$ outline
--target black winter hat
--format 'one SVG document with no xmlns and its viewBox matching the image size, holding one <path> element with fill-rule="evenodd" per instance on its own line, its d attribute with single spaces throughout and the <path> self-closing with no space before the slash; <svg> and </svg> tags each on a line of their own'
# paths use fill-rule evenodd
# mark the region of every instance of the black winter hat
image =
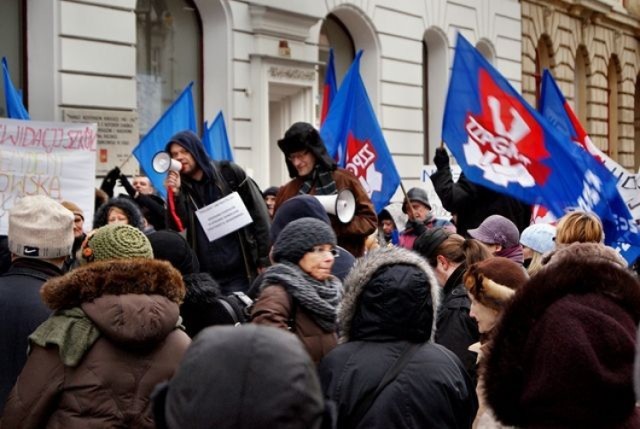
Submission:
<svg viewBox="0 0 640 429">
<path fill-rule="evenodd" d="M 147 236 L 152 246 L 155 259 L 165 260 L 171 263 L 172 266 L 180 271 L 183 276 L 190 274 L 199 272 L 199 263 L 197 257 L 185 239 L 178 232 L 167 230 L 162 230 L 151 233 Z"/>
<path fill-rule="evenodd" d="M 309 195 L 299 195 L 285 201 L 278 209 L 275 214 L 270 229 L 270 240 L 273 245 L 282 231 L 289 223 L 295 220 L 306 217 L 318 219 L 330 225 L 330 220 L 325 209 L 318 199 Z"/>
<path fill-rule="evenodd" d="M 262 192 L 263 199 L 264 198 L 267 196 L 276 196 L 279 190 L 279 187 L 275 186 L 271 186 Z"/>
<path fill-rule="evenodd" d="M 428 195 L 426 191 L 421 188 L 415 187 L 410 189 L 407 193 L 408 200 L 411 202 L 415 201 L 424 204 L 429 210 L 433 209 L 428 199 Z M 404 213 L 407 213 L 406 204 L 406 198 L 402 209 Z"/>
<path fill-rule="evenodd" d="M 330 226 L 320 220 L 312 218 L 302 218 L 291 222 L 282 230 L 273 246 L 272 257 L 275 262 L 287 261 L 296 264 L 301 260 L 303 256 L 315 246 L 327 244 L 337 245 L 336 237 Z"/>
<path fill-rule="evenodd" d="M 337 166 L 336 162 L 330 157 L 319 133 L 311 124 L 303 122 L 296 122 L 285 133 L 284 137 L 278 141 L 278 145 L 282 152 L 287 156 L 295 152 L 306 150 L 311 151 L 316 158 L 316 162 L 329 171 L 335 170 Z M 297 170 L 287 158 L 286 163 L 290 177 L 298 177 Z"/>
</svg>

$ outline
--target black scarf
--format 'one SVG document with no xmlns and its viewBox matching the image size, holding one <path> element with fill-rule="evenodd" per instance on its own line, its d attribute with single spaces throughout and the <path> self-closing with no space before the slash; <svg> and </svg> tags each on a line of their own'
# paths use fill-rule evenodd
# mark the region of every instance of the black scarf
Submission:
<svg viewBox="0 0 640 429">
<path fill-rule="evenodd" d="M 337 193 L 337 187 L 332 175 L 332 172 L 327 170 L 318 164 L 317 163 L 312 172 L 307 176 L 301 178 L 304 180 L 299 192 L 301 194 L 307 194 L 315 187 L 315 195 L 332 195 Z"/>
</svg>

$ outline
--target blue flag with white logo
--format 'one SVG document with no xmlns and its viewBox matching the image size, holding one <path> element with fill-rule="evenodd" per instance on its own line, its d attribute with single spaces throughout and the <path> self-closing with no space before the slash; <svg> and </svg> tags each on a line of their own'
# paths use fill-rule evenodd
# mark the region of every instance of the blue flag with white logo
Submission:
<svg viewBox="0 0 640 429">
<path fill-rule="evenodd" d="M 171 137 L 180 131 L 189 130 L 197 132 L 192 92 L 193 81 L 185 87 L 185 88 L 179 96 L 163 114 L 160 118 L 141 140 L 139 144 L 134 148 L 133 153 L 155 188 L 164 197 L 166 197 L 166 190 L 164 186 L 165 173 L 158 173 L 154 171 L 152 164 L 153 157 L 159 152 L 164 150 L 166 145 Z"/>
<path fill-rule="evenodd" d="M 210 158 L 214 160 L 224 160 L 233 161 L 233 153 L 229 141 L 223 114 L 221 110 L 209 127 L 207 122 L 205 120 L 204 128 L 204 132 L 202 140 L 203 145 Z"/>
<path fill-rule="evenodd" d="M 29 114 L 24 106 L 21 92 L 15 88 L 12 82 L 8 68 L 8 64 L 6 59 L 4 56 L 2 59 L 3 79 L 7 113 L 7 117 L 14 119 L 30 120 Z"/>
<path fill-rule="evenodd" d="M 348 71 L 333 102 L 320 132 L 322 138 L 330 156 L 338 161 L 338 165 L 354 174 L 358 179 L 369 196 L 377 212 L 381 211 L 389 202 L 400 183 L 400 177 L 389 151 L 359 71 L 359 67 L 362 51 L 359 51 Z"/>
<path fill-rule="evenodd" d="M 596 213 L 603 222 L 607 244 L 624 243 L 637 245 L 637 227 L 621 220 L 619 214 L 624 205 L 606 168 L 581 148 L 574 144 L 526 102 L 508 82 L 462 35 L 458 34 L 454 61 L 443 121 L 443 138 L 467 177 L 474 182 L 532 204 L 543 204 L 558 218 L 568 210 L 577 209 Z"/>
<path fill-rule="evenodd" d="M 621 228 L 625 229 L 624 224 L 637 225 L 636 220 L 628 208 L 636 205 L 638 197 L 638 191 L 635 186 L 635 179 L 633 189 L 624 188 L 625 183 L 614 176 L 611 170 L 616 170 L 623 174 L 624 168 L 603 153 L 594 145 L 549 71 L 543 71 L 543 77 L 539 110 L 546 119 L 561 133 L 565 135 L 568 139 L 591 155 L 594 159 L 604 166 L 607 171 L 603 172 L 603 176 L 608 173 L 607 181 L 612 181 L 617 183 L 616 187 L 619 197 L 610 202 L 610 209 L 618 220 Z M 618 250 L 625 259 L 631 263 L 640 255 L 640 247 L 624 242 L 613 242 L 607 239 L 610 245 Z M 635 242 L 640 242 L 640 237 L 635 237 Z M 628 195 L 628 201 L 623 197 Z"/>
</svg>

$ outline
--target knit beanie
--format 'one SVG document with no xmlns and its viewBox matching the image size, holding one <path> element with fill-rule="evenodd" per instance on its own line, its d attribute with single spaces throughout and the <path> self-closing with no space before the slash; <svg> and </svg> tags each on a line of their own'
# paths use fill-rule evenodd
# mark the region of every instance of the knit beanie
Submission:
<svg viewBox="0 0 640 429">
<path fill-rule="evenodd" d="M 313 218 L 301 218 L 291 222 L 282 230 L 273 246 L 272 257 L 275 262 L 287 261 L 296 264 L 301 260 L 303 256 L 315 246 L 327 244 L 336 245 L 336 237 L 330 226 L 320 220 Z"/>
<path fill-rule="evenodd" d="M 491 215 L 484 220 L 479 226 L 478 228 L 468 230 L 468 234 L 473 238 L 488 244 L 498 244 L 505 248 L 510 248 L 519 245 L 519 232 L 516 225 L 512 221 L 501 215 Z"/>
<path fill-rule="evenodd" d="M 82 257 L 86 262 L 99 261 L 111 259 L 120 259 L 143 258 L 154 259 L 153 251 L 150 243 L 147 237 L 138 229 L 128 225 L 121 224 L 105 225 L 89 234 L 82 247 Z"/>
<path fill-rule="evenodd" d="M 524 246 L 528 247 L 537 252 L 543 254 L 551 251 L 555 249 L 555 242 L 554 240 L 556 232 L 556 227 L 552 225 L 540 223 L 542 224 L 535 224 L 531 225 L 524 230 L 523 231 L 520 238 L 520 243 Z"/>
<path fill-rule="evenodd" d="M 157 259 L 169 261 L 173 267 L 179 270 L 183 276 L 199 272 L 199 263 L 196 255 L 187 242 L 179 233 L 169 230 L 161 230 L 152 233 L 147 236 L 153 250 L 154 258 Z"/>
<path fill-rule="evenodd" d="M 84 213 L 82 209 L 79 206 L 72 202 L 68 201 L 62 201 L 60 204 L 66 208 L 74 214 L 80 216 L 84 221 Z"/>
<path fill-rule="evenodd" d="M 20 199 L 9 211 L 8 230 L 8 246 L 10 251 L 17 256 L 30 258 L 47 259 L 70 256 L 74 238 L 73 228 L 74 216 L 70 211 L 51 198 L 41 195 L 27 196 Z"/>
<path fill-rule="evenodd" d="M 330 219 L 325 209 L 318 199 L 310 195 L 298 195 L 283 202 L 275 213 L 270 229 L 270 242 L 274 244 L 284 227 L 294 220 L 306 217 L 318 219 L 330 225 Z"/>
</svg>

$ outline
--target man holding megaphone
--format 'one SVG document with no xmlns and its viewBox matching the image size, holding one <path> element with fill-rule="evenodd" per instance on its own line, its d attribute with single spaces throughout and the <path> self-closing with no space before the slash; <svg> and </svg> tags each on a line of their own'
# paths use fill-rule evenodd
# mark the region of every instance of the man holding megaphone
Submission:
<svg viewBox="0 0 640 429">
<path fill-rule="evenodd" d="M 336 196 L 337 204 L 333 201 L 329 205 L 335 210 L 328 210 L 330 219 L 337 238 L 338 244 L 357 257 L 364 255 L 365 239 L 377 229 L 377 217 L 370 199 L 357 178 L 345 169 L 337 168 L 336 162 L 330 158 L 318 131 L 309 123 L 299 122 L 292 125 L 278 142 L 278 146 L 284 154 L 291 181 L 281 187 L 276 197 L 275 212 L 284 201 L 297 195 L 306 194 L 317 196 Z M 352 206 L 354 212 L 345 217 L 341 209 L 349 210 Z M 348 190 L 353 196 L 353 203 L 350 202 L 351 196 L 343 190 Z"/>
<path fill-rule="evenodd" d="M 200 271 L 210 273 L 220 286 L 224 295 L 237 291 L 246 292 L 259 270 L 269 265 L 269 215 L 258 186 L 238 165 L 228 161 L 213 161 L 209 159 L 199 137 L 191 131 L 183 131 L 173 136 L 165 148 L 171 159 L 167 161 L 160 159 L 159 164 L 166 163 L 168 172 L 165 185 L 170 191 L 168 224 L 169 228 L 180 231 L 186 229 L 187 240 L 197 255 L 200 265 Z M 252 222 L 242 228 L 210 241 L 196 214 L 197 211 L 233 193 L 237 191 L 251 217 Z"/>
</svg>

